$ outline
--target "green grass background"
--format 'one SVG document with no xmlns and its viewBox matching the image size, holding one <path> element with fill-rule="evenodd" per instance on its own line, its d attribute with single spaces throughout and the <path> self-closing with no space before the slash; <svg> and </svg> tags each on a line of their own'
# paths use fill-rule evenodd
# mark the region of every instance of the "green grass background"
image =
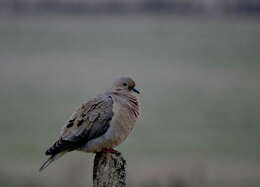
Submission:
<svg viewBox="0 0 260 187">
<path fill-rule="evenodd" d="M 1 18 L 0 25 L 0 156 L 0 186 L 90 186 L 91 182 L 93 154 L 73 153 L 67 155 L 41 174 L 37 170 L 44 159 L 44 152 L 54 141 L 64 123 L 74 110 L 83 102 L 110 87 L 114 79 L 124 75 L 133 76 L 141 92 L 142 116 L 130 137 L 118 148 L 124 155 L 128 162 L 128 186 L 174 186 L 176 182 L 181 181 L 187 186 L 240 186 L 255 187 L 260 185 L 260 168 L 259 155 L 260 135 L 259 131 L 260 111 L 260 25 L 258 21 L 242 19 L 219 19 L 163 17 L 126 17 L 122 18 L 51 16 L 47 17 L 17 17 Z"/>
</svg>

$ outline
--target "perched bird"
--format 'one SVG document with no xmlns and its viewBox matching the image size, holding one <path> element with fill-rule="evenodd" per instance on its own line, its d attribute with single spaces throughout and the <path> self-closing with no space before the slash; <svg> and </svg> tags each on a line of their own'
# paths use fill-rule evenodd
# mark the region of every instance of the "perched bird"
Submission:
<svg viewBox="0 0 260 187">
<path fill-rule="evenodd" d="M 104 93 L 99 95 L 96 97 L 81 105 L 65 124 L 63 128 L 60 136 L 56 142 L 44 153 L 51 156 L 45 161 L 39 170 L 40 172 L 50 164 L 68 152 L 76 150 L 80 151 L 97 153 L 95 152 L 118 152 L 112 148 L 114 148 L 123 142 L 128 136 L 135 125 L 135 123 L 139 116 L 139 103 L 138 99 L 135 95 L 134 92 L 139 94 L 139 92 L 135 87 L 135 83 L 130 77 L 122 77 L 115 81 L 112 87 Z"/>
</svg>

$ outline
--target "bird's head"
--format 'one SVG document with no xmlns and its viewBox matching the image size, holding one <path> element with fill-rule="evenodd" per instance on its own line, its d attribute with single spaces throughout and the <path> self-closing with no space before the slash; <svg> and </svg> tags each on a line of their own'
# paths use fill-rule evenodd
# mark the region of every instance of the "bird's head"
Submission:
<svg viewBox="0 0 260 187">
<path fill-rule="evenodd" d="M 129 93 L 134 92 L 140 94 L 140 93 L 135 87 L 136 84 L 135 83 L 130 77 L 122 77 L 118 79 L 114 82 L 112 90 L 119 93 Z"/>
</svg>

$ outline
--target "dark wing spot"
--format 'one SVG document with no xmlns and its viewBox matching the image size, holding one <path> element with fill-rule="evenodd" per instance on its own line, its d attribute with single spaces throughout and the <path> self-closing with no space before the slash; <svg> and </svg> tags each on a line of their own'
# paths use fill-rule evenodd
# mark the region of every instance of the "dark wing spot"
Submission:
<svg viewBox="0 0 260 187">
<path fill-rule="evenodd" d="M 82 117 L 84 118 L 86 115 L 85 113 L 82 113 L 81 116 Z"/>
<path fill-rule="evenodd" d="M 78 127 L 82 125 L 84 121 L 84 119 L 82 119 L 78 121 L 77 126 Z"/>
<path fill-rule="evenodd" d="M 69 128 L 73 126 L 73 120 L 72 122 L 68 121 L 70 122 L 65 126 L 68 128 Z"/>
<path fill-rule="evenodd" d="M 75 118 L 74 118 L 70 120 L 69 120 L 67 125 L 65 126 L 68 128 L 72 127 L 74 123 Z"/>
</svg>

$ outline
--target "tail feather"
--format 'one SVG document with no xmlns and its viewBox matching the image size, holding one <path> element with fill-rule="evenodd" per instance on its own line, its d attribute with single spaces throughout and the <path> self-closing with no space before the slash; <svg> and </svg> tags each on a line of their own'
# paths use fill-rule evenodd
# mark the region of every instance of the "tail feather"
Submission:
<svg viewBox="0 0 260 187">
<path fill-rule="evenodd" d="M 66 151 L 64 152 L 62 152 L 55 155 L 53 155 L 46 160 L 42 165 L 39 170 L 39 172 L 40 172 L 46 168 L 54 161 L 58 159 L 66 153 Z"/>
<path fill-rule="evenodd" d="M 55 142 L 45 153 L 45 155 L 55 155 L 65 151 L 71 151 L 77 148 L 77 147 L 74 142 L 72 142 L 61 138 Z"/>
</svg>

